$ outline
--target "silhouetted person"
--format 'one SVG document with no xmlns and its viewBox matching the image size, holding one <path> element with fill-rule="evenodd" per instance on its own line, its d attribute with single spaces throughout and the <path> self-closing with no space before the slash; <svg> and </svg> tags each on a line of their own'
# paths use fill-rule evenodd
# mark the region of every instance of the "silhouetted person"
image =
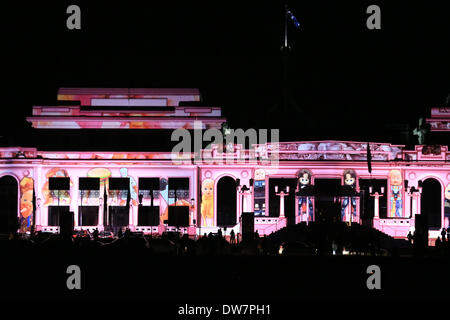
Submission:
<svg viewBox="0 0 450 320">
<path fill-rule="evenodd" d="M 442 228 L 441 234 L 442 238 L 442 241 L 445 242 L 446 236 L 446 232 L 445 228 Z"/>
<path fill-rule="evenodd" d="M 231 244 L 235 244 L 236 240 L 235 242 L 235 235 L 234 230 L 231 230 L 230 235 L 230 242 Z"/>
<path fill-rule="evenodd" d="M 129 237 L 131 234 L 131 232 L 129 228 L 127 227 L 124 234 L 125 237 Z"/>
<path fill-rule="evenodd" d="M 97 228 L 93 231 L 93 235 L 94 241 L 97 241 L 98 240 L 99 232 Z"/>
<path fill-rule="evenodd" d="M 262 240 L 259 240 L 257 246 L 258 254 L 261 255 L 263 254 L 263 245 Z"/>
<path fill-rule="evenodd" d="M 411 232 L 412 231 L 409 231 L 407 237 L 409 244 L 412 245 L 413 236 Z"/>
<path fill-rule="evenodd" d="M 118 235 L 119 238 L 122 238 L 123 235 L 122 228 L 119 228 Z"/>
<path fill-rule="evenodd" d="M 267 250 L 267 239 L 265 234 L 264 233 L 262 240 L 261 239 L 262 243 L 262 250 L 264 255 L 266 254 Z"/>
<path fill-rule="evenodd" d="M 237 239 L 236 237 L 237 243 L 238 245 L 240 242 L 240 237 L 241 237 L 240 233 L 237 233 Z"/>
<path fill-rule="evenodd" d="M 254 234 L 255 239 L 259 239 L 259 234 L 257 230 L 256 230 Z"/>
<path fill-rule="evenodd" d="M 438 235 L 438 237 L 435 242 L 435 244 L 436 248 L 440 248 L 442 242 L 441 241 L 440 237 Z"/>
<path fill-rule="evenodd" d="M 221 228 L 219 228 L 217 234 L 218 232 L 218 237 L 221 238 L 222 238 L 222 233 Z"/>
</svg>

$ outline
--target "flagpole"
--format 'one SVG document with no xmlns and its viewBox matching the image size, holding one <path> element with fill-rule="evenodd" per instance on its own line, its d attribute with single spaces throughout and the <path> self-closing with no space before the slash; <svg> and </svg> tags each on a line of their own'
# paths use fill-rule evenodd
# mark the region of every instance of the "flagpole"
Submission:
<svg viewBox="0 0 450 320">
<path fill-rule="evenodd" d="M 287 31 L 288 33 L 287 26 L 287 10 L 288 12 L 287 4 L 285 4 L 284 17 L 284 25 L 285 29 L 284 34 L 284 48 L 286 49 L 288 46 L 288 38 Z"/>
</svg>

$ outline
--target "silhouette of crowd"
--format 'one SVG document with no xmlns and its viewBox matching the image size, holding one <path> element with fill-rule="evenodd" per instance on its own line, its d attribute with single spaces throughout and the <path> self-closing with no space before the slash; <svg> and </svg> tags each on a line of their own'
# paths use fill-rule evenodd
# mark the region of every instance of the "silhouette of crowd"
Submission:
<svg viewBox="0 0 450 320">
<path fill-rule="evenodd" d="M 161 255 L 187 256 L 210 255 L 343 255 L 347 254 L 368 255 L 397 255 L 401 252 L 412 254 L 418 236 L 413 233 L 408 234 L 407 240 L 395 239 L 375 229 L 363 225 L 334 222 L 312 222 L 307 225 L 304 223 L 288 226 L 269 235 L 260 236 L 258 232 L 243 235 L 232 229 L 228 232 L 219 228 L 216 233 L 208 233 L 194 237 L 176 232 L 168 232 L 161 235 L 149 235 L 137 232 L 132 232 L 127 228 L 119 228 L 116 234 L 107 231 L 91 230 L 77 230 L 70 236 L 37 232 L 28 237 L 23 237 L 12 233 L 0 240 L 1 246 L 17 246 L 51 248 L 60 246 L 79 248 L 101 248 L 107 250 L 124 248 L 141 250 L 150 254 Z M 450 245 L 448 230 L 442 229 L 441 236 L 436 240 L 435 247 L 428 248 L 429 252 L 448 254 Z"/>
<path fill-rule="evenodd" d="M 435 247 L 437 251 L 441 254 L 443 254 L 450 255 L 450 227 L 446 229 L 444 228 L 441 229 L 441 236 L 438 236 L 435 242 Z"/>
</svg>

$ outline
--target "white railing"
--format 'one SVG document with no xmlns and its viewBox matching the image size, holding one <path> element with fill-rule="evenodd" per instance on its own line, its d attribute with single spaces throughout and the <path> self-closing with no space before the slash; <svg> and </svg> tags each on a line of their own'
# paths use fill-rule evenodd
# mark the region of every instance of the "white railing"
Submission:
<svg viewBox="0 0 450 320">
<path fill-rule="evenodd" d="M 267 235 L 273 232 L 277 231 L 281 228 L 286 226 L 286 217 L 257 217 L 259 218 L 255 218 L 255 230 L 258 230 L 258 233 Z M 260 228 L 256 227 L 260 225 Z"/>
<path fill-rule="evenodd" d="M 42 228 L 41 226 L 41 231 L 44 232 L 59 233 L 59 228 L 61 227 L 57 226 L 43 226 Z"/>
</svg>

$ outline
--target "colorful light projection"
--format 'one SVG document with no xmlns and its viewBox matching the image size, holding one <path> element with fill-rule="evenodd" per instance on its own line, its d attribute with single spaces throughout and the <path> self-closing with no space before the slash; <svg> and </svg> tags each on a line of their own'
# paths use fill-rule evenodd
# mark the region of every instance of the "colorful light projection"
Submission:
<svg viewBox="0 0 450 320">
<path fill-rule="evenodd" d="M 98 198 L 96 198 L 93 193 L 91 198 L 91 194 L 89 194 L 86 200 L 85 200 L 83 196 L 83 200 L 88 202 L 86 203 L 83 202 L 83 205 L 92 205 L 96 206 L 99 205 L 103 205 L 100 200 L 105 194 L 105 190 L 107 195 L 108 193 L 108 180 L 111 175 L 112 175 L 110 170 L 106 168 L 91 168 L 87 173 L 87 177 L 95 178 L 99 178 L 100 180 L 100 188 L 98 194 Z"/>
<path fill-rule="evenodd" d="M 120 172 L 121 177 L 125 178 L 129 178 L 130 184 L 130 189 L 129 187 L 130 193 L 130 199 L 132 204 L 136 206 L 138 205 L 138 186 L 135 179 L 131 176 L 128 173 L 128 169 L 126 168 L 120 168 L 119 172 Z M 121 202 L 121 205 L 126 205 L 127 197 L 127 193 L 124 200 L 122 197 L 120 204 Z"/>
<path fill-rule="evenodd" d="M 350 222 L 355 220 L 357 216 L 357 197 L 344 197 L 342 204 L 341 211 L 341 221 Z M 349 170 L 344 171 L 344 185 L 350 187 L 354 190 L 356 187 L 356 182 L 357 178 L 356 174 L 354 170 L 349 169 Z"/>
<path fill-rule="evenodd" d="M 83 153 L 73 152 L 39 152 L 38 155 L 44 158 L 51 159 L 81 159 L 85 160 L 89 159 L 94 160 L 104 160 L 109 159 L 116 160 L 120 159 L 127 160 L 133 160 L 135 159 L 140 160 L 147 159 L 151 160 L 156 159 L 172 159 L 172 154 L 169 152 L 133 152 L 129 153 L 103 152 L 94 153 L 88 152 Z"/>
<path fill-rule="evenodd" d="M 214 128 L 219 129 L 226 119 L 222 117 L 220 107 L 179 105 L 180 101 L 201 101 L 198 89 L 179 89 L 151 90 L 149 94 L 132 94 L 128 88 L 118 89 L 121 94 L 111 93 L 110 89 L 97 89 L 91 90 L 83 89 L 63 88 L 58 95 L 58 100 L 71 101 L 82 105 L 64 106 L 33 106 L 33 116 L 27 118 L 34 128 L 108 129 L 176 129 L 181 128 L 194 129 L 194 121 L 198 120 L 202 121 L 203 129 Z M 116 113 L 111 107 L 121 107 Z M 137 106 L 144 110 L 137 112 Z"/>
<path fill-rule="evenodd" d="M 44 206 L 53 205 L 70 205 L 71 201 L 70 190 L 49 190 L 49 177 L 70 177 L 65 169 L 57 168 L 51 168 L 46 174 L 46 181 L 42 189 L 42 193 L 44 198 Z M 70 186 L 72 186 L 72 182 L 70 179 Z"/>
<path fill-rule="evenodd" d="M 367 142 L 329 141 L 313 141 L 311 142 L 281 142 L 274 144 L 268 143 L 264 145 L 259 145 L 258 148 L 259 153 L 262 158 L 267 158 L 283 160 L 355 160 L 359 161 L 367 159 Z M 402 146 L 383 143 L 370 143 L 371 147 L 372 161 L 383 161 L 392 160 L 402 155 Z"/>
<path fill-rule="evenodd" d="M 191 207 L 191 205 L 189 201 L 185 199 L 180 199 L 175 202 L 168 205 L 161 216 L 161 219 L 159 220 L 166 220 L 168 219 L 168 215 L 169 207 L 178 206 L 186 206 Z M 192 224 L 191 218 L 189 221 L 190 224 Z"/>
<path fill-rule="evenodd" d="M 400 170 L 394 169 L 389 172 L 390 186 L 390 210 L 387 217 L 396 218 L 403 218 L 403 205 L 402 200 L 403 198 L 402 193 L 403 181 L 402 174 Z"/>
<path fill-rule="evenodd" d="M 97 190 L 80 190 L 79 193 L 80 193 L 80 197 L 79 204 L 83 206 L 99 206 L 100 204 L 100 199 L 99 201 L 100 195 L 101 193 Z"/>
<path fill-rule="evenodd" d="M 26 170 L 23 177 L 20 182 L 20 220 L 19 218 L 20 226 L 20 232 L 23 233 L 31 231 L 31 229 L 33 222 L 33 212 L 34 180 L 28 176 L 30 171 Z"/>
<path fill-rule="evenodd" d="M 164 224 L 164 220 L 168 220 L 168 215 L 169 195 L 169 187 L 168 180 L 165 178 L 161 178 L 160 181 L 160 193 L 159 191 L 160 198 L 159 196 L 160 204 L 160 224 Z"/>
<path fill-rule="evenodd" d="M 255 216 L 265 216 L 266 211 L 265 210 L 265 199 L 266 187 L 265 174 L 266 176 L 265 170 L 261 169 L 256 169 L 254 173 L 254 210 Z"/>
<path fill-rule="evenodd" d="M 111 177 L 111 172 L 109 169 L 105 168 L 92 168 L 87 172 L 87 176 L 90 177 L 95 177 L 100 179 L 100 185 L 102 185 L 104 186 L 108 184 L 108 178 Z"/>
<path fill-rule="evenodd" d="M 57 98 L 59 101 L 63 101 L 67 100 L 72 101 L 80 101 L 81 105 L 87 106 L 92 105 L 98 105 L 98 100 L 103 100 L 104 103 L 107 100 L 119 99 L 117 103 L 111 103 L 111 105 L 124 105 L 125 103 L 120 104 L 121 100 L 135 100 L 134 102 L 141 102 L 144 100 L 165 99 L 165 106 L 178 106 L 180 101 L 200 101 L 200 90 L 193 88 L 60 88 L 58 91 Z M 127 101 L 126 106 L 131 103 Z"/>
<path fill-rule="evenodd" d="M 201 224 L 204 227 L 210 227 L 214 226 L 214 180 L 208 178 L 208 179 L 203 180 L 202 185 L 202 196 L 201 211 L 201 215 L 202 219 Z"/>
<path fill-rule="evenodd" d="M 170 186 L 170 181 L 169 181 L 167 197 L 168 197 L 166 203 L 165 208 L 162 214 L 162 219 L 168 219 L 169 217 L 168 210 L 169 212 L 169 207 L 178 206 L 183 206 L 192 207 L 192 206 L 189 200 L 189 190 L 187 185 L 186 188 L 188 189 L 176 189 L 178 190 L 173 189 L 173 186 Z M 193 223 L 194 222 L 190 219 L 189 224 Z"/>
<path fill-rule="evenodd" d="M 313 205 L 311 197 L 305 196 L 298 196 L 298 214 L 300 215 L 301 221 L 305 221 L 309 222 L 314 220 L 314 214 Z M 300 191 L 305 188 L 311 185 L 311 181 L 312 175 L 311 171 L 306 169 L 302 169 L 297 173 L 298 183 L 298 190 Z"/>
</svg>

